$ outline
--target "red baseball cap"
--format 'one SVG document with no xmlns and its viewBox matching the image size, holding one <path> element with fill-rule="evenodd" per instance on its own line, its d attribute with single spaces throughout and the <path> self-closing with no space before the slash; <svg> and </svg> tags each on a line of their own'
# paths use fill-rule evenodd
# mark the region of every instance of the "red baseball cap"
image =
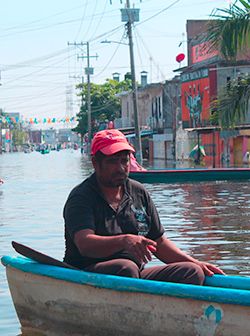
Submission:
<svg viewBox="0 0 250 336">
<path fill-rule="evenodd" d="M 112 155 L 120 151 L 127 150 L 133 152 L 135 152 L 134 148 L 129 144 L 124 134 L 118 130 L 116 129 L 111 129 L 107 130 L 103 130 L 96 133 L 92 141 L 91 148 L 91 155 L 95 155 L 97 151 L 101 151 L 104 155 Z"/>
</svg>

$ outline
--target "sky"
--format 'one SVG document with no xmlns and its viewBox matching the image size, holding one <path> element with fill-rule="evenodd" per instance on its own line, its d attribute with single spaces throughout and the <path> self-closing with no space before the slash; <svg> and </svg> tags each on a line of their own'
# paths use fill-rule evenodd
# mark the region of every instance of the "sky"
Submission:
<svg viewBox="0 0 250 336">
<path fill-rule="evenodd" d="M 94 73 L 91 77 L 91 81 L 98 84 L 102 84 L 116 72 L 120 73 L 121 80 L 130 69 L 128 40 L 126 36 L 125 23 L 121 21 L 121 14 L 120 9 L 125 7 L 126 0 L 20 0 L 5 1 L 1 0 L 0 38 L 0 108 L 7 112 L 18 112 L 24 118 L 59 118 L 75 116 L 79 112 L 80 104 L 80 98 L 76 95 L 79 91 L 75 88 L 77 83 L 88 81 L 83 69 L 87 66 L 86 42 L 89 42 L 90 66 L 94 68 Z M 131 7 L 139 8 L 139 13 L 140 20 L 133 26 L 133 36 L 136 79 L 139 83 L 141 71 L 148 71 L 148 82 L 159 82 L 173 78 L 175 74 L 173 70 L 181 66 L 176 61 L 176 56 L 180 53 L 186 54 L 186 20 L 207 19 L 215 8 L 228 8 L 229 0 L 135 0 L 130 2 Z M 180 64 L 185 67 L 187 58 Z M 112 43 L 101 43 L 106 40 Z"/>
</svg>

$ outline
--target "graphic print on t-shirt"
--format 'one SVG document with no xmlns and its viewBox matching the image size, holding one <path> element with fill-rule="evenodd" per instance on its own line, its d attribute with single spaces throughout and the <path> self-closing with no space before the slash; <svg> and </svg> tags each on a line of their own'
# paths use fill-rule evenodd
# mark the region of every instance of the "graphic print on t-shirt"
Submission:
<svg viewBox="0 0 250 336">
<path fill-rule="evenodd" d="M 147 220 L 147 216 L 145 208 L 143 207 L 140 209 L 136 209 L 134 205 L 131 205 L 131 210 L 132 210 L 137 221 L 137 223 L 138 235 L 147 236 L 147 235 L 149 231 L 150 230 L 148 221 Z"/>
</svg>

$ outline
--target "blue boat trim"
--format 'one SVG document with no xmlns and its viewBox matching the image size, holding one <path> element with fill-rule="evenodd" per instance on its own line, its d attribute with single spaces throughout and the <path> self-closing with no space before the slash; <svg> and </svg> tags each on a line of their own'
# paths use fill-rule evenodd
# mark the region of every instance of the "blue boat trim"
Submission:
<svg viewBox="0 0 250 336">
<path fill-rule="evenodd" d="M 166 169 L 154 169 L 143 171 L 131 171 L 129 177 L 138 181 L 142 183 L 164 183 L 187 182 L 207 181 L 240 180 L 250 180 L 250 168 L 174 168 L 168 168 Z"/>
<path fill-rule="evenodd" d="M 22 271 L 80 284 L 84 284 L 100 288 L 129 292 L 136 292 L 175 297 L 179 298 L 183 298 L 228 304 L 250 306 L 250 278 L 246 277 L 232 276 L 224 276 L 216 275 L 212 277 L 207 277 L 206 282 L 206 286 L 200 286 L 161 282 L 157 281 L 120 277 L 116 276 L 99 274 L 69 269 L 41 264 L 24 257 L 19 257 L 3 256 L 1 259 L 3 265 L 13 267 Z M 231 288 L 235 285 L 242 289 Z M 224 287 L 218 287 L 224 285 Z"/>
</svg>

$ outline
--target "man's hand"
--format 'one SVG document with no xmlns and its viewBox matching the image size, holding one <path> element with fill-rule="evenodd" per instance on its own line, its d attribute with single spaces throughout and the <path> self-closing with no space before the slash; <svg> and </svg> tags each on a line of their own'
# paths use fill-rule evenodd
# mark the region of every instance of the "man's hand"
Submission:
<svg viewBox="0 0 250 336">
<path fill-rule="evenodd" d="M 126 234 L 128 235 L 125 235 L 123 241 L 125 251 L 126 250 L 135 256 L 138 261 L 145 263 L 152 260 L 151 252 L 149 251 L 156 251 L 157 243 L 154 241 L 150 239 L 140 236 L 130 234 Z"/>
<path fill-rule="evenodd" d="M 221 269 L 214 265 L 206 262 L 202 262 L 198 261 L 200 262 L 196 262 L 203 270 L 205 275 L 207 276 L 211 276 L 215 274 L 218 274 L 225 275 L 225 274 Z"/>
</svg>

